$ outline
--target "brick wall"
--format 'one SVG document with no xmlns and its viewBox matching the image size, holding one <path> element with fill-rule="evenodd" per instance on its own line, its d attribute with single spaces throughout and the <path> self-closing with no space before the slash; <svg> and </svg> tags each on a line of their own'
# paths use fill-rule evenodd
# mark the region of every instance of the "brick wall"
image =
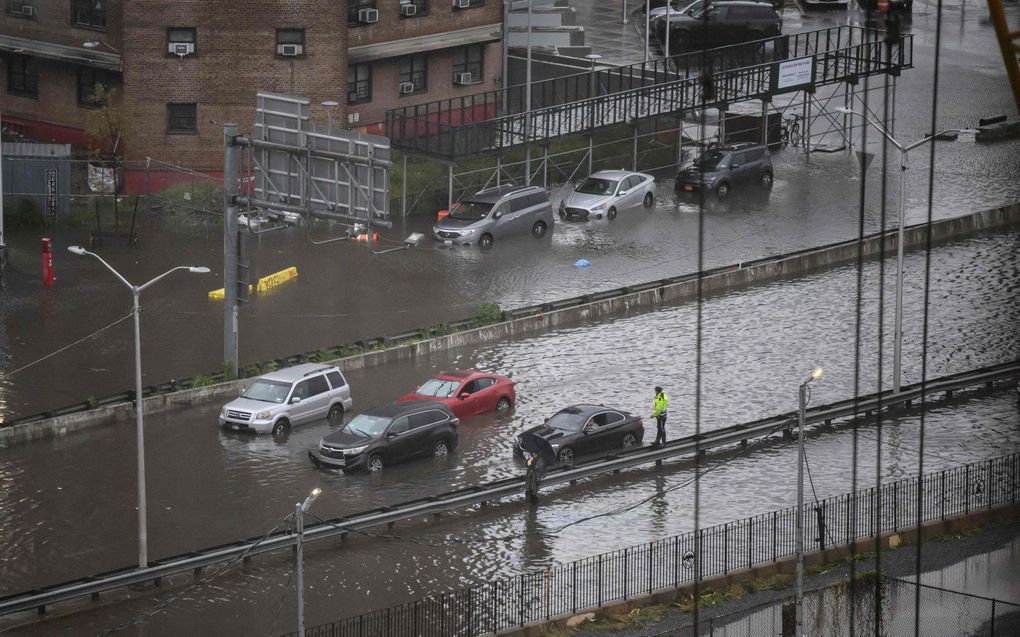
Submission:
<svg viewBox="0 0 1020 637">
<path fill-rule="evenodd" d="M 453 9 L 452 0 L 428 0 L 428 15 L 409 18 L 401 18 L 398 0 L 376 0 L 375 5 L 379 13 L 379 23 L 369 25 L 349 26 L 349 46 L 353 47 L 381 42 L 452 31 L 480 25 L 502 23 L 503 9 L 501 0 L 484 0 L 482 5 L 466 9 Z"/>
<path fill-rule="evenodd" d="M 120 49 L 121 19 L 121 0 L 105 0 L 106 10 L 106 28 L 92 28 L 72 24 L 72 0 L 35 0 L 35 14 L 31 19 L 12 15 L 7 12 L 6 0 L 0 3 L 0 33 L 22 38 L 38 40 L 68 46 L 81 47 L 83 42 L 100 40 L 109 44 L 115 49 Z M 111 51 L 105 47 L 100 47 L 98 51 Z"/>
</svg>

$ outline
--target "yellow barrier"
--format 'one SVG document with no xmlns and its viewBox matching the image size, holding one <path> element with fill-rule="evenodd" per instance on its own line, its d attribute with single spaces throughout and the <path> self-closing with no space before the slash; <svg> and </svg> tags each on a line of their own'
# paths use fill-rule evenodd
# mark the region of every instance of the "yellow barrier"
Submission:
<svg viewBox="0 0 1020 637">
<path fill-rule="evenodd" d="M 259 293 L 266 293 L 284 282 L 297 278 L 298 274 L 296 267 L 290 267 L 288 268 L 259 279 L 257 286 L 249 284 L 248 288 L 249 294 L 253 293 L 256 289 Z M 224 288 L 220 288 L 209 292 L 207 297 L 212 300 L 223 300 L 225 296 Z"/>
</svg>

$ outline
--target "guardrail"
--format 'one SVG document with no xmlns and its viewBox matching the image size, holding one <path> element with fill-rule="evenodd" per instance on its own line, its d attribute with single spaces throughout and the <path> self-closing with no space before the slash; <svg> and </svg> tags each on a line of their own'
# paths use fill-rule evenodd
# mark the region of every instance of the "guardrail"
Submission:
<svg viewBox="0 0 1020 637">
<path fill-rule="evenodd" d="M 0 597 L 0 615 L 35 609 L 44 612 L 45 606 L 86 596 L 97 598 L 100 593 L 132 585 L 155 581 L 180 573 L 199 572 L 208 566 L 294 546 L 297 537 L 290 531 L 281 531 L 265 537 L 248 539 L 158 560 L 146 569 L 124 568 L 40 589 Z M 658 449 L 644 447 L 621 452 L 571 467 L 558 467 L 548 473 L 542 483 L 544 488 L 654 463 L 700 451 L 760 438 L 780 431 L 791 432 L 795 422 L 795 413 L 788 413 L 751 422 L 677 439 Z M 523 493 L 524 478 L 521 476 L 469 487 L 348 516 L 305 527 L 304 541 L 324 539 L 407 520 L 451 511 Z M 887 392 L 808 409 L 805 424 L 830 423 L 834 419 L 869 414 L 894 405 L 908 405 L 922 397 L 943 393 L 948 396 L 959 390 L 981 385 L 991 388 L 995 382 L 1020 376 L 1020 359 L 1009 363 L 944 377 L 926 383 L 907 386 L 897 395 Z"/>
</svg>

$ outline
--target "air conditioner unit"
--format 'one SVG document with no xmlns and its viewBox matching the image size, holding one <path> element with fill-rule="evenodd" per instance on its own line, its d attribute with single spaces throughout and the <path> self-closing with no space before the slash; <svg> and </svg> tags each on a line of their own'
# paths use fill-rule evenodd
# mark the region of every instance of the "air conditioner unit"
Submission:
<svg viewBox="0 0 1020 637">
<path fill-rule="evenodd" d="M 459 9 L 465 9 L 470 7 L 470 0 L 453 0 L 453 7 Z"/>
<path fill-rule="evenodd" d="M 358 17 L 360 22 L 369 24 L 378 22 L 379 17 L 378 10 L 374 8 L 363 8 L 358 11 Z"/>
<path fill-rule="evenodd" d="M 414 93 L 414 84 L 411 82 L 401 82 L 398 87 L 401 95 L 411 94 Z"/>
<path fill-rule="evenodd" d="M 189 55 L 194 54 L 195 50 L 195 43 L 189 43 L 171 42 L 168 47 L 168 52 L 171 54 L 183 57 Z"/>
<path fill-rule="evenodd" d="M 348 124 L 357 124 L 360 119 L 360 114 L 356 112 L 348 113 Z"/>
<path fill-rule="evenodd" d="M 303 46 L 298 44 L 282 44 L 277 47 L 278 55 L 292 57 L 301 55 L 303 52 Z"/>
<path fill-rule="evenodd" d="M 455 85 L 467 85 L 473 83 L 472 73 L 468 72 L 462 72 L 458 73 L 454 73 L 453 77 Z"/>
<path fill-rule="evenodd" d="M 412 4 L 402 4 L 400 8 L 402 16 L 407 17 L 411 17 L 416 15 L 417 11 L 417 6 Z"/>
<path fill-rule="evenodd" d="M 34 11 L 35 7 L 31 5 L 23 5 L 21 8 L 22 15 L 26 17 L 30 17 L 34 16 Z"/>
</svg>

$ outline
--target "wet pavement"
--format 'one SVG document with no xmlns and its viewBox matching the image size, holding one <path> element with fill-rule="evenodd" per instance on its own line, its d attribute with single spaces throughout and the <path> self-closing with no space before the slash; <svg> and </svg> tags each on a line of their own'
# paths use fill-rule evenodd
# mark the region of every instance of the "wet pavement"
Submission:
<svg viewBox="0 0 1020 637">
<path fill-rule="evenodd" d="M 429 370 L 476 365 L 499 372 L 514 370 L 520 399 L 515 412 L 503 418 L 484 417 L 462 424 L 460 450 L 446 461 L 422 460 L 388 468 L 380 475 L 322 473 L 313 469 L 304 455 L 330 428 L 322 424 L 299 428 L 285 441 L 220 432 L 214 424 L 219 405 L 147 417 L 149 540 L 153 559 L 262 533 L 277 524 L 314 485 L 325 490 L 311 513 L 330 518 L 523 472 L 510 453 L 511 436 L 572 400 L 595 400 L 646 414 L 654 382 L 671 392 L 670 437 L 693 433 L 694 305 L 682 304 L 651 313 L 553 332 L 534 338 L 448 352 L 349 373 L 356 410 L 387 401 L 413 387 Z M 341 549 L 312 545 L 305 551 L 309 624 L 406 601 L 423 595 L 691 530 L 694 507 L 689 465 L 671 464 L 661 473 L 638 469 L 545 493 L 541 507 L 533 515 L 516 499 L 482 511 L 452 515 L 437 523 L 398 525 L 395 539 L 354 538 Z M 854 395 L 856 270 L 852 267 L 714 296 L 704 303 L 702 426 L 705 430 L 795 409 L 796 389 L 806 369 L 819 364 L 830 371 L 814 388 L 812 405 Z M 55 440 L 35 442 L 0 451 L 0 534 L 6 541 L 0 556 L 0 595 L 130 564 L 134 558 L 133 438 L 127 423 Z M 932 261 L 932 301 L 929 318 L 929 375 L 938 376 L 1013 359 L 1020 350 L 1019 272 L 1013 265 L 1020 233 L 975 238 L 935 249 Z M 248 568 L 187 592 L 147 627 L 135 627 L 126 634 L 175 634 L 213 624 L 237 626 L 239 632 L 266 632 L 282 599 L 284 621 L 292 626 L 293 590 L 290 554 L 256 558 Z M 925 418 L 926 472 L 1020 449 L 1020 422 L 1012 390 L 934 405 Z M 728 461 L 702 479 L 701 525 L 711 525 L 793 504 L 796 447 L 777 439 Z M 875 422 L 863 424 L 857 436 L 858 487 L 917 474 L 919 414 L 910 412 L 882 421 L 881 470 L 875 464 L 878 430 Z M 806 447 L 816 496 L 822 498 L 852 490 L 853 429 L 839 424 L 811 436 Z M 18 631 L 14 634 L 74 634 L 108 629 L 176 593 L 169 593 L 109 606 Z M 873 391 L 876 381 L 878 263 L 865 267 L 861 343 L 861 394 Z M 908 316 L 917 316 L 922 254 L 908 257 Z M 650 503 L 605 519 L 572 525 L 580 518 L 658 494 Z M 922 325 L 910 321 L 905 332 L 905 361 L 918 359 Z M 713 463 L 727 459 L 732 450 L 708 458 Z M 886 326 L 891 322 L 889 296 L 885 297 Z M 919 380 L 912 370 L 904 382 Z"/>
</svg>

